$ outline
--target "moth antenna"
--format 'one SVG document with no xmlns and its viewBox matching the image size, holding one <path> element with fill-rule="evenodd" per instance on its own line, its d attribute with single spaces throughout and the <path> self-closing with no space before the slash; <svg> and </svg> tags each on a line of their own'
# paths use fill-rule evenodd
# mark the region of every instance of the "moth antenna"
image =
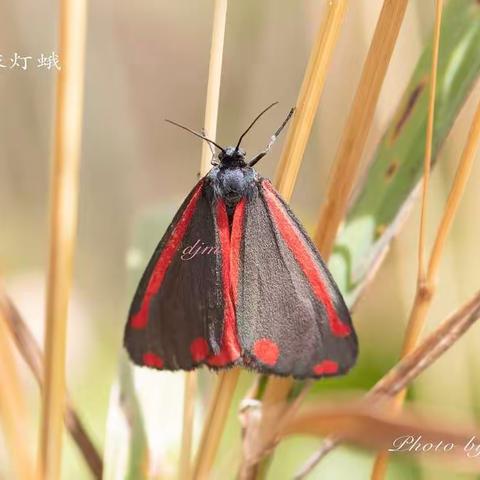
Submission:
<svg viewBox="0 0 480 480">
<path fill-rule="evenodd" d="M 292 107 L 287 116 L 281 125 L 277 130 L 271 137 L 270 141 L 265 150 L 256 155 L 249 163 L 248 161 L 248 166 L 253 166 L 262 158 L 267 154 L 284 128 L 294 113 L 296 108 Z"/>
<path fill-rule="evenodd" d="M 253 126 L 259 119 L 261 116 L 274 106 L 278 104 L 279 103 L 278 101 L 273 103 L 264 109 L 252 122 L 249 126 L 240 137 L 237 144 L 236 149 L 237 152 L 239 148 L 241 143 L 241 142 L 244 137 L 250 130 Z"/>
<path fill-rule="evenodd" d="M 193 130 L 188 127 L 187 127 L 176 122 L 168 119 L 165 119 L 165 121 L 176 126 L 181 128 L 208 142 L 216 147 L 220 150 L 225 154 L 226 153 L 225 149 L 212 140 L 203 135 L 199 132 Z"/>
</svg>

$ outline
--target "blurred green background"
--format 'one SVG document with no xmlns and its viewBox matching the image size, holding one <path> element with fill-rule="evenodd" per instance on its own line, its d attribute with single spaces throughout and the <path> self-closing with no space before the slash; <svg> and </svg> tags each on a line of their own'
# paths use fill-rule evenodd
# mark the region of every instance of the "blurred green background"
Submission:
<svg viewBox="0 0 480 480">
<path fill-rule="evenodd" d="M 126 259 L 135 260 L 130 249 L 139 220 L 149 211 L 162 221 L 147 240 L 152 250 L 178 205 L 197 179 L 201 148 L 199 140 L 163 122 L 167 117 L 199 130 L 203 122 L 210 45 L 212 5 L 211 0 L 133 2 L 105 0 L 89 4 L 89 16 L 79 223 L 74 285 L 69 318 L 67 380 L 75 403 L 99 447 L 105 446 L 105 428 L 111 386 L 117 375 L 123 329 L 132 289 L 127 277 Z M 0 69 L 0 275 L 40 342 L 43 330 L 49 191 L 55 72 L 37 69 L 33 62 L 27 70 Z M 217 140 L 229 145 L 261 109 L 277 99 L 281 104 L 264 118 L 246 139 L 244 146 L 250 154 L 261 150 L 295 101 L 315 34 L 323 16 L 326 0 L 230 0 L 228 12 Z M 378 0 L 354 0 L 350 5 L 291 204 L 310 232 L 316 221 L 329 171 L 382 2 Z M 312 395 L 323 395 L 335 389 L 366 390 L 396 361 L 415 287 L 419 211 L 416 207 L 393 246 L 386 262 L 353 317 L 360 337 L 361 353 L 358 366 L 347 378 L 322 382 Z M 479 328 L 475 328 L 416 382 L 413 397 L 427 412 L 455 421 L 478 418 Z M 478 288 L 480 221 L 479 165 L 477 161 L 443 258 L 438 294 L 430 316 L 429 330 Z M 370 157 L 409 79 L 433 23 L 433 1 L 411 0 L 383 89 L 365 155 Z M 6 64 L 15 53 L 35 57 L 57 50 L 57 3 L 1 0 L 0 54 Z M 180 436 L 181 375 L 151 375 L 142 373 L 142 382 L 158 384 L 159 417 L 146 423 L 158 441 L 154 447 L 164 475 L 175 468 L 175 443 Z M 449 136 L 432 179 L 428 236 L 432 240 L 480 90 L 476 88 Z M 360 450 L 342 448 L 324 462 L 311 478 L 333 479 L 368 478 L 373 455 Z M 313 438 L 287 441 L 275 456 L 270 478 L 288 478 L 318 444 Z M 388 478 L 475 478 L 426 465 L 414 466 L 406 459 L 394 462 Z M 63 478 L 79 480 L 91 477 L 67 435 Z M 233 414 L 219 461 L 219 479 L 239 453 L 230 446 L 239 433 Z M 32 422 L 38 422 L 39 394 L 30 374 L 19 359 L 22 377 L 29 392 Z M 261 175 L 273 177 L 284 138 L 258 166 Z M 8 461 L 0 435 L 0 478 L 9 478 Z M 204 373 L 202 388 L 207 393 L 212 375 Z M 245 390 L 252 375 L 245 373 L 241 383 Z M 28 443 L 36 444 L 37 433 L 33 428 Z"/>
</svg>

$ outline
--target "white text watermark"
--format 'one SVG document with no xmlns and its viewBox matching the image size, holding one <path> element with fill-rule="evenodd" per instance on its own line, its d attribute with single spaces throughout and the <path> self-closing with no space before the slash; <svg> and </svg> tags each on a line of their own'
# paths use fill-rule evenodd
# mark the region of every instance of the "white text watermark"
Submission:
<svg viewBox="0 0 480 480">
<path fill-rule="evenodd" d="M 424 441 L 421 435 L 406 435 L 404 436 L 398 437 L 392 442 L 392 447 L 387 450 L 390 452 L 399 452 L 422 453 L 434 452 L 441 453 L 447 453 L 453 451 L 451 450 L 462 448 L 468 458 L 475 458 L 480 456 L 480 438 L 478 439 L 473 435 L 465 445 L 458 445 L 454 443 L 441 440 L 437 442 L 428 442 Z"/>
<path fill-rule="evenodd" d="M 184 248 L 182 251 L 181 260 L 190 260 L 199 255 L 208 255 L 212 254 L 216 255 L 220 251 L 218 246 L 211 246 L 207 245 L 199 239 L 195 243 Z"/>
<path fill-rule="evenodd" d="M 18 52 L 14 52 L 10 55 L 5 55 L 0 52 L 0 71 L 19 70 L 25 71 L 34 68 L 46 70 L 55 70 L 59 71 L 61 69 L 60 60 L 58 54 L 54 51 L 47 54 L 42 53 L 38 56 L 34 58 L 33 56 L 19 54 Z"/>
</svg>

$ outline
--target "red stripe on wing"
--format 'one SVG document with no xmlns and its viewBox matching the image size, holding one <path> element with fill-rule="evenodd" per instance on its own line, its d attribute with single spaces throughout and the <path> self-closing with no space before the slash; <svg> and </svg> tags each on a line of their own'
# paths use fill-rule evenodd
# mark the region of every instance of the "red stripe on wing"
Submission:
<svg viewBox="0 0 480 480">
<path fill-rule="evenodd" d="M 232 290 L 234 305 L 237 305 L 237 298 L 239 274 L 239 266 L 241 242 L 243 236 L 244 224 L 245 206 L 246 202 L 245 198 L 243 198 L 237 205 L 235 210 L 232 224 L 230 252 L 231 260 L 231 270 L 230 274 L 231 280 Z"/>
<path fill-rule="evenodd" d="M 131 328 L 142 329 L 147 326 L 149 309 L 152 297 L 156 295 L 162 284 L 166 272 L 178 248 L 181 243 L 192 218 L 202 191 L 203 182 L 200 181 L 181 217 L 175 226 L 170 237 L 162 251 L 152 272 L 145 291 L 139 311 L 131 317 Z"/>
<path fill-rule="evenodd" d="M 264 197 L 266 201 L 270 212 L 282 237 L 291 251 L 307 278 L 315 295 L 325 307 L 327 314 L 331 331 L 336 336 L 342 337 L 351 334 L 350 328 L 341 321 L 334 307 L 332 300 L 319 270 L 309 250 L 301 233 L 286 212 L 284 207 L 275 195 L 273 188 L 269 182 L 263 180 L 262 184 Z"/>
<path fill-rule="evenodd" d="M 216 212 L 217 225 L 221 249 L 222 265 L 222 275 L 224 306 L 224 320 L 221 350 L 218 354 L 209 357 L 206 363 L 211 366 L 220 367 L 234 362 L 240 357 L 240 347 L 238 342 L 235 311 L 234 307 L 233 298 L 231 271 L 231 261 L 233 254 L 231 247 L 230 228 L 225 204 L 222 200 L 218 200 Z M 232 240 L 235 245 L 239 244 L 238 234 L 234 235 L 234 231 L 232 226 Z M 239 225 L 239 215 L 236 208 L 234 216 L 233 225 Z M 239 211 L 243 216 L 243 204 Z M 238 271 L 238 261 L 237 263 L 237 273 Z"/>
</svg>

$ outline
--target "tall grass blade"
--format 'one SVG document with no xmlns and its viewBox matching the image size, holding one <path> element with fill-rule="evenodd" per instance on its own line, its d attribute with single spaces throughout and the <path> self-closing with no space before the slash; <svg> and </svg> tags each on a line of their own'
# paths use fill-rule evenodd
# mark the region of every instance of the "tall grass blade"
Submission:
<svg viewBox="0 0 480 480">
<path fill-rule="evenodd" d="M 50 216 L 50 243 L 46 311 L 45 360 L 45 386 L 43 397 L 39 457 L 39 470 L 41 477 L 50 480 L 57 480 L 60 475 L 62 448 L 63 419 L 65 407 L 65 359 L 67 314 L 72 275 L 77 219 L 78 197 L 78 179 L 81 139 L 81 127 L 83 107 L 83 86 L 86 26 L 86 0 L 62 0 L 60 4 L 59 53 L 62 66 L 58 76 L 56 99 L 55 134 L 54 156 L 52 170 L 52 180 Z"/>
<path fill-rule="evenodd" d="M 221 80 L 223 54 L 228 3 L 227 0 L 215 0 L 214 5 L 209 71 L 204 126 L 204 130 L 209 138 L 215 140 L 216 136 Z M 196 390 L 197 372 L 186 372 L 184 403 L 184 413 L 182 443 L 180 455 L 179 480 L 188 480 L 191 476 L 191 453 L 193 430 L 195 394 Z M 202 439 L 197 456 L 197 463 L 194 468 L 197 472 L 204 465 L 208 470 L 209 466 L 204 464 L 212 457 L 209 455 L 205 456 L 205 451 L 211 451 L 219 442 L 220 438 L 212 438 L 212 435 L 221 435 L 221 431 L 211 429 L 211 422 L 206 422 L 203 428 Z M 203 141 L 200 173 L 205 176 L 211 167 L 212 154 L 208 143 Z M 221 419 L 222 410 L 213 405 L 208 408 L 217 410 L 216 420 L 224 424 L 228 410 Z M 235 386 L 237 377 L 236 372 L 232 372 L 230 380 Z M 228 394 L 233 395 L 234 387 L 229 391 L 222 392 L 227 396 L 224 401 L 229 402 Z M 219 386 L 222 380 L 217 379 Z M 213 396 L 216 402 L 217 397 Z"/>
<path fill-rule="evenodd" d="M 28 423 L 29 417 L 26 406 L 24 391 L 21 384 L 13 355 L 13 351 L 8 326 L 8 321 L 5 317 L 5 312 L 0 309 L 0 425 L 3 431 L 12 469 L 15 474 L 15 478 L 29 480 L 33 480 L 35 476 L 33 453 L 28 441 Z"/>
<path fill-rule="evenodd" d="M 295 114 L 290 127 L 275 178 L 276 187 L 285 199 L 290 200 L 295 183 L 318 107 L 333 54 L 341 29 L 348 5 L 348 0 L 335 0 L 328 3 L 327 16 L 318 31 L 314 46 L 311 53 L 297 101 Z"/>
</svg>

